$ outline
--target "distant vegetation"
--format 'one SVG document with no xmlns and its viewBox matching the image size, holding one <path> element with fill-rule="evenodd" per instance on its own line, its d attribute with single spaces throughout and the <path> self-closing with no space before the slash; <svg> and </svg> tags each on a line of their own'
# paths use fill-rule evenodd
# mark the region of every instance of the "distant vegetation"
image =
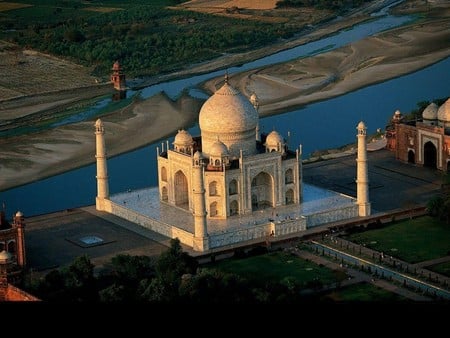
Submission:
<svg viewBox="0 0 450 338">
<path fill-rule="evenodd" d="M 281 38 L 289 38 L 302 29 L 305 22 L 294 20 L 278 23 L 271 23 L 240 19 L 166 8 L 184 2 L 177 0 L 158 0 L 154 1 L 136 0 L 130 1 L 118 0 L 92 1 L 72 0 L 17 0 L 15 7 L 2 8 L 0 2 L 0 38 L 24 47 L 71 59 L 76 62 L 93 68 L 93 75 L 102 76 L 109 74 L 112 63 L 119 59 L 124 66 L 128 76 L 154 75 L 179 69 L 186 65 L 208 60 L 226 53 L 247 50 L 272 43 Z M 332 8 L 349 1 L 319 1 L 317 5 L 313 0 L 313 6 Z M 352 7 L 363 1 L 350 1 Z M 24 8 L 21 4 L 32 5 Z"/>
</svg>

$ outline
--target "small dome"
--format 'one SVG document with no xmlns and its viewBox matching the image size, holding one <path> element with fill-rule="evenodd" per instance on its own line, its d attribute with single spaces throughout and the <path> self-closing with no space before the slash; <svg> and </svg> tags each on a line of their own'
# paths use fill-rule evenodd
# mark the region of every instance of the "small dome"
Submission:
<svg viewBox="0 0 450 338">
<path fill-rule="evenodd" d="M 173 144 L 186 146 L 190 146 L 194 143 L 193 140 L 192 135 L 191 137 L 190 133 L 185 130 L 182 129 L 181 131 L 180 129 L 175 137 Z"/>
<path fill-rule="evenodd" d="M 366 126 L 363 121 L 360 121 L 357 127 L 358 130 L 366 129 Z"/>
<path fill-rule="evenodd" d="M 103 127 L 103 123 L 101 119 L 97 119 L 96 124 L 95 122 L 95 127 Z"/>
<path fill-rule="evenodd" d="M 18 212 L 14 215 L 17 217 L 23 217 L 24 216 L 22 212 L 20 211 L 16 211 Z"/>
<path fill-rule="evenodd" d="M 437 115 L 439 121 L 448 122 L 450 122 L 450 97 L 445 103 L 440 106 L 438 110 Z"/>
<path fill-rule="evenodd" d="M 201 160 L 205 157 L 203 155 L 200 151 L 196 151 L 193 157 L 195 161 L 196 160 Z"/>
<path fill-rule="evenodd" d="M 259 104 L 258 98 L 256 94 L 257 93 L 253 93 L 250 97 L 250 101 L 255 108 L 258 108 Z"/>
<path fill-rule="evenodd" d="M 436 120 L 438 115 L 438 111 L 439 107 L 433 102 L 425 108 L 422 114 L 422 118 L 428 120 Z"/>
<path fill-rule="evenodd" d="M 217 140 L 217 141 L 213 143 L 210 149 L 210 156 L 217 157 L 227 156 L 229 154 L 226 145 L 219 140 Z"/>
<path fill-rule="evenodd" d="M 4 264 L 9 262 L 10 260 L 11 262 L 12 256 L 12 255 L 4 250 L 0 252 L 0 264 Z"/>
<path fill-rule="evenodd" d="M 276 131 L 272 131 L 267 135 L 265 145 L 271 147 L 275 147 L 279 144 L 283 144 L 284 142 L 284 141 L 280 134 Z"/>
</svg>

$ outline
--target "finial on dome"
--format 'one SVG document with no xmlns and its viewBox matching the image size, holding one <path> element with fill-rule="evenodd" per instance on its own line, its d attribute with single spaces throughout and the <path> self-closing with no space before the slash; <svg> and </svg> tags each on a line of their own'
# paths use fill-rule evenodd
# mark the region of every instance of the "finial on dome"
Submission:
<svg viewBox="0 0 450 338">
<path fill-rule="evenodd" d="M 226 69 L 225 76 L 225 83 L 228 84 L 229 77 L 228 72 Z"/>
</svg>

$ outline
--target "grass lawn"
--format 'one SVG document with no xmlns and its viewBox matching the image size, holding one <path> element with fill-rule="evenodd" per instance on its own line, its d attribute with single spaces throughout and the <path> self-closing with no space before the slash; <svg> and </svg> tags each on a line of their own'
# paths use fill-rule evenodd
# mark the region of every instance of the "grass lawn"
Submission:
<svg viewBox="0 0 450 338">
<path fill-rule="evenodd" d="M 417 218 L 398 222 L 381 229 L 371 230 L 351 235 L 347 237 L 350 241 L 365 245 L 370 248 L 377 250 L 411 263 L 415 263 L 446 256 L 450 250 L 450 226 L 434 218 L 427 216 Z"/>
<path fill-rule="evenodd" d="M 368 283 L 359 283 L 344 287 L 339 290 L 333 291 L 325 295 L 320 298 L 321 301 L 352 302 L 391 302 L 408 301 L 408 299 L 402 296 L 388 291 Z"/>
<path fill-rule="evenodd" d="M 346 277 L 325 267 L 322 267 L 311 262 L 289 254 L 281 252 L 270 253 L 241 259 L 232 259 L 224 260 L 208 266 L 208 267 L 218 269 L 226 272 L 235 273 L 253 282 L 258 283 L 269 281 L 273 282 L 280 281 L 286 277 L 293 277 L 301 284 L 305 284 L 314 280 L 320 280 L 323 284 L 327 284 L 335 282 L 337 277 L 341 280 Z"/>
<path fill-rule="evenodd" d="M 450 277 L 450 261 L 449 261 L 447 262 L 437 264 L 426 268 L 437 273 Z"/>
</svg>

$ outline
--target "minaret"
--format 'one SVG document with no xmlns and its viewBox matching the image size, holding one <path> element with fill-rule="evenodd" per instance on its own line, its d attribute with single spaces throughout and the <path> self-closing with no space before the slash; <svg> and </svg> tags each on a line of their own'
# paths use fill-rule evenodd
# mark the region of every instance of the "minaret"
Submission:
<svg viewBox="0 0 450 338">
<path fill-rule="evenodd" d="M 250 101 L 255 109 L 258 113 L 259 116 L 259 113 L 258 109 L 259 107 L 259 102 L 256 93 L 253 93 L 250 97 Z M 256 128 L 256 141 L 261 141 L 260 135 L 259 120 L 258 118 L 258 122 Z"/>
<path fill-rule="evenodd" d="M 112 69 L 111 69 L 113 72 L 111 76 L 111 81 L 113 84 L 115 89 L 119 91 L 123 91 L 126 90 L 126 84 L 125 75 L 119 62 L 120 61 L 116 61 L 113 65 Z"/>
<path fill-rule="evenodd" d="M 106 199 L 109 199 L 109 194 L 108 181 L 107 168 L 106 155 L 104 134 L 105 134 L 103 122 L 99 119 L 95 122 L 96 148 L 97 174 L 97 186 L 96 209 L 99 210 L 104 210 L 104 205 L 103 201 Z"/>
<path fill-rule="evenodd" d="M 206 210 L 204 180 L 203 177 L 204 166 L 201 154 L 198 150 L 194 155 L 193 174 L 193 183 L 194 225 L 194 236 L 193 249 L 196 251 L 205 251 L 209 249 L 209 240 L 207 230 Z"/>
<path fill-rule="evenodd" d="M 15 214 L 13 222 L 13 227 L 17 228 L 17 242 L 16 247 L 17 253 L 16 251 L 17 257 L 17 263 L 20 267 L 24 268 L 26 264 L 25 243 L 24 228 L 25 226 L 24 217 L 23 213 L 19 211 Z"/>
<path fill-rule="evenodd" d="M 369 189 L 368 170 L 367 157 L 366 134 L 366 127 L 363 121 L 360 121 L 357 127 L 357 141 L 358 145 L 357 156 L 356 163 L 357 161 L 357 177 L 356 181 L 357 185 L 357 202 L 359 209 L 359 216 L 369 216 L 371 213 L 371 206 L 369 200 Z"/>
</svg>

